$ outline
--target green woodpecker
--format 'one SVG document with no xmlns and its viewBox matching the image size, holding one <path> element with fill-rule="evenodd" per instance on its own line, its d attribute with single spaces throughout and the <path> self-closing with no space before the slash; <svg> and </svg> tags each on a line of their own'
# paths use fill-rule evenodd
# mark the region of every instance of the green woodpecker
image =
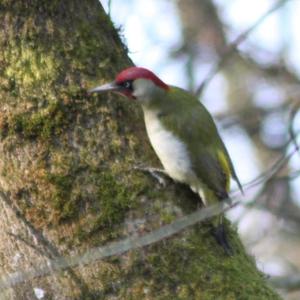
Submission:
<svg viewBox="0 0 300 300">
<path fill-rule="evenodd" d="M 145 68 L 135 67 L 130 67 L 119 73 L 113 82 L 91 89 L 88 93 L 98 93 L 110 91 L 119 93 L 131 99 L 136 100 L 141 104 L 144 114 L 145 124 L 149 139 L 167 174 L 174 180 L 188 185 L 194 192 L 199 194 L 204 205 L 230 199 L 228 195 L 231 177 L 237 182 L 240 189 L 242 190 L 241 186 L 228 153 L 211 115 L 195 96 L 180 88 L 168 85 L 161 80 L 153 73 Z M 228 253 L 231 249 L 226 237 L 221 217 L 219 217 L 217 226 L 214 233 L 217 240 Z"/>
</svg>

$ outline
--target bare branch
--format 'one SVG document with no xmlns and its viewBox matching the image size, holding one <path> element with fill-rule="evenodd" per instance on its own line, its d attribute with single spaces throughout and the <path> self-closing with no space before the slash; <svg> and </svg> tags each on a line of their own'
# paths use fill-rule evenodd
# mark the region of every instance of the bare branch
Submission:
<svg viewBox="0 0 300 300">
<path fill-rule="evenodd" d="M 257 185 L 268 181 L 272 179 L 289 161 L 292 157 L 297 151 L 298 150 L 294 149 L 288 154 L 285 154 L 285 153 L 281 156 L 279 158 L 269 169 L 263 172 L 258 176 L 250 181 L 244 184 L 243 183 L 243 187 L 248 189 Z"/>
<path fill-rule="evenodd" d="M 297 144 L 297 139 L 296 135 L 294 131 L 294 123 L 295 117 L 300 107 L 300 103 L 296 103 L 292 109 L 290 113 L 289 123 L 289 127 L 288 128 L 291 139 L 294 145 L 297 152 L 299 152 L 299 156 L 300 155 L 299 148 L 300 150 L 298 143 Z"/>
<path fill-rule="evenodd" d="M 237 205 L 240 201 L 237 201 L 230 206 L 224 209 L 223 203 L 205 208 L 188 215 L 180 218 L 168 225 L 166 225 L 143 236 L 139 237 L 132 237 L 116 242 L 107 245 L 102 247 L 93 248 L 82 254 L 75 256 L 70 256 L 66 258 L 62 257 L 50 261 L 45 265 L 29 269 L 26 271 L 13 273 L 0 281 L 0 288 L 2 289 L 11 287 L 15 285 L 37 277 L 46 276 L 53 272 L 81 265 L 85 265 L 98 260 L 115 255 L 119 255 L 131 250 L 149 245 L 171 236 L 188 227 L 226 211 L 232 207 Z"/>
<path fill-rule="evenodd" d="M 218 62 L 211 70 L 208 74 L 207 76 L 196 91 L 195 94 L 199 97 L 202 93 L 205 88 L 208 84 L 214 77 L 224 66 L 232 55 L 236 52 L 238 46 L 244 41 L 245 41 L 252 32 L 269 16 L 274 12 L 280 8 L 287 2 L 290 0 L 279 0 L 264 14 L 253 24 L 247 30 L 242 33 L 232 42 L 228 45 L 226 50 L 224 51 L 224 55 L 222 56 Z"/>
</svg>

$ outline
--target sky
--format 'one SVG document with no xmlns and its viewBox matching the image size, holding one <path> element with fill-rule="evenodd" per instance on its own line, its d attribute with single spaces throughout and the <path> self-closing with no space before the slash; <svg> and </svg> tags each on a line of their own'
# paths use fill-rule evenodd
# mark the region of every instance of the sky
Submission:
<svg viewBox="0 0 300 300">
<path fill-rule="evenodd" d="M 181 72 L 171 72 L 174 62 L 170 62 L 168 55 L 170 49 L 175 49 L 179 45 L 181 40 L 180 23 L 176 8 L 175 1 L 167 0 L 129 0 L 125 1 L 119 0 L 102 0 L 101 2 L 108 13 L 109 12 L 108 5 L 110 1 L 110 14 L 113 21 L 117 27 L 121 26 L 128 46 L 130 51 L 130 56 L 136 64 L 153 69 L 162 77 L 171 84 L 177 85 L 186 86 L 186 82 L 180 75 Z M 277 54 L 281 50 L 282 40 L 288 52 L 288 62 L 300 72 L 300 36 L 297 29 L 300 28 L 300 1 L 294 0 L 290 0 L 283 8 L 269 16 L 249 37 L 246 42 L 240 46 L 246 49 L 254 45 L 259 45 L 260 48 L 265 49 L 269 56 L 263 56 L 264 62 L 267 58 L 272 59 L 272 53 Z M 229 39 L 233 39 L 248 28 L 275 3 L 271 0 L 250 1 L 246 0 L 215 0 L 218 6 L 221 17 L 229 27 L 228 34 Z M 180 71 L 180 62 L 176 61 L 177 67 Z"/>
</svg>

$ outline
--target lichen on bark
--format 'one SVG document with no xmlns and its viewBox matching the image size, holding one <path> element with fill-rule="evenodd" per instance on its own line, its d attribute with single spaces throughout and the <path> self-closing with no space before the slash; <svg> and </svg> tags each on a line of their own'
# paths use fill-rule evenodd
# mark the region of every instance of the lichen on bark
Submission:
<svg viewBox="0 0 300 300">
<path fill-rule="evenodd" d="M 1 97 L 0 118 L 0 181 L 2 190 L 9 192 L 11 203 L 1 203 L 1 235 L 0 258 L 3 274 L 26 268 L 34 262 L 38 263 L 57 255 L 69 255 L 74 251 L 79 252 L 128 235 L 146 232 L 195 209 L 197 198 L 185 187 L 172 183 L 164 190 L 150 177 L 134 169 L 136 165 L 158 165 L 157 159 L 149 144 L 145 130 L 141 110 L 136 103 L 108 95 L 93 97 L 86 95 L 86 88 L 113 78 L 115 73 L 131 63 L 116 31 L 97 0 L 71 1 L 5 0 L 0 3 L 0 22 L 3 29 L 0 33 L 0 93 Z M 32 299 L 33 286 L 37 284 L 45 289 L 47 297 L 61 299 L 215 299 L 222 295 L 222 299 L 245 299 L 259 295 L 259 299 L 278 299 L 277 295 L 268 287 L 263 276 L 256 270 L 254 261 L 246 255 L 233 229 L 230 234 L 236 253 L 235 257 L 226 257 L 211 236 L 209 222 L 188 230 L 160 243 L 84 267 L 38 279 L 10 289 L 11 299 Z M 28 228 L 29 224 L 46 240 L 42 246 L 34 240 Z M 2 232 L 10 232 L 12 227 L 15 233 L 29 240 L 27 244 Z M 25 259 L 15 264 L 13 258 L 20 250 Z M 36 248 L 29 246 L 36 243 Z"/>
</svg>

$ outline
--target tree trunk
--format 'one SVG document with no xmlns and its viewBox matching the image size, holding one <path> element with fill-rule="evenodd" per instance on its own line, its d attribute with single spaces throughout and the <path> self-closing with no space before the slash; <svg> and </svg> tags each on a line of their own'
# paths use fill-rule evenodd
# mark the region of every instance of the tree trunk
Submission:
<svg viewBox="0 0 300 300">
<path fill-rule="evenodd" d="M 0 65 L 1 98 L 0 117 L 0 206 L 0 256 L 1 280 L 5 280 L 9 274 L 44 264 L 55 258 L 84 252 L 92 247 L 99 246 L 128 236 L 145 233 L 197 208 L 197 198 L 186 187 L 170 182 L 166 188 L 161 188 L 153 178 L 133 169 L 137 165 L 158 166 L 158 161 L 148 142 L 140 109 L 136 103 L 108 95 L 97 97 L 88 97 L 85 92 L 86 87 L 112 79 L 117 72 L 131 63 L 113 25 L 104 12 L 98 0 L 75 1 L 37 0 L 5 0 L 0 3 L 1 42 Z M 226 256 L 210 234 L 210 223 L 206 222 L 161 242 L 114 257 L 22 282 L 1 290 L 1 299 L 35 299 L 42 290 L 41 299 L 270 299 L 278 299 L 277 295 L 268 287 L 264 278 L 256 269 L 254 261 L 246 255 L 234 230 L 230 229 L 230 239 L 235 251 L 233 258 Z"/>
</svg>

